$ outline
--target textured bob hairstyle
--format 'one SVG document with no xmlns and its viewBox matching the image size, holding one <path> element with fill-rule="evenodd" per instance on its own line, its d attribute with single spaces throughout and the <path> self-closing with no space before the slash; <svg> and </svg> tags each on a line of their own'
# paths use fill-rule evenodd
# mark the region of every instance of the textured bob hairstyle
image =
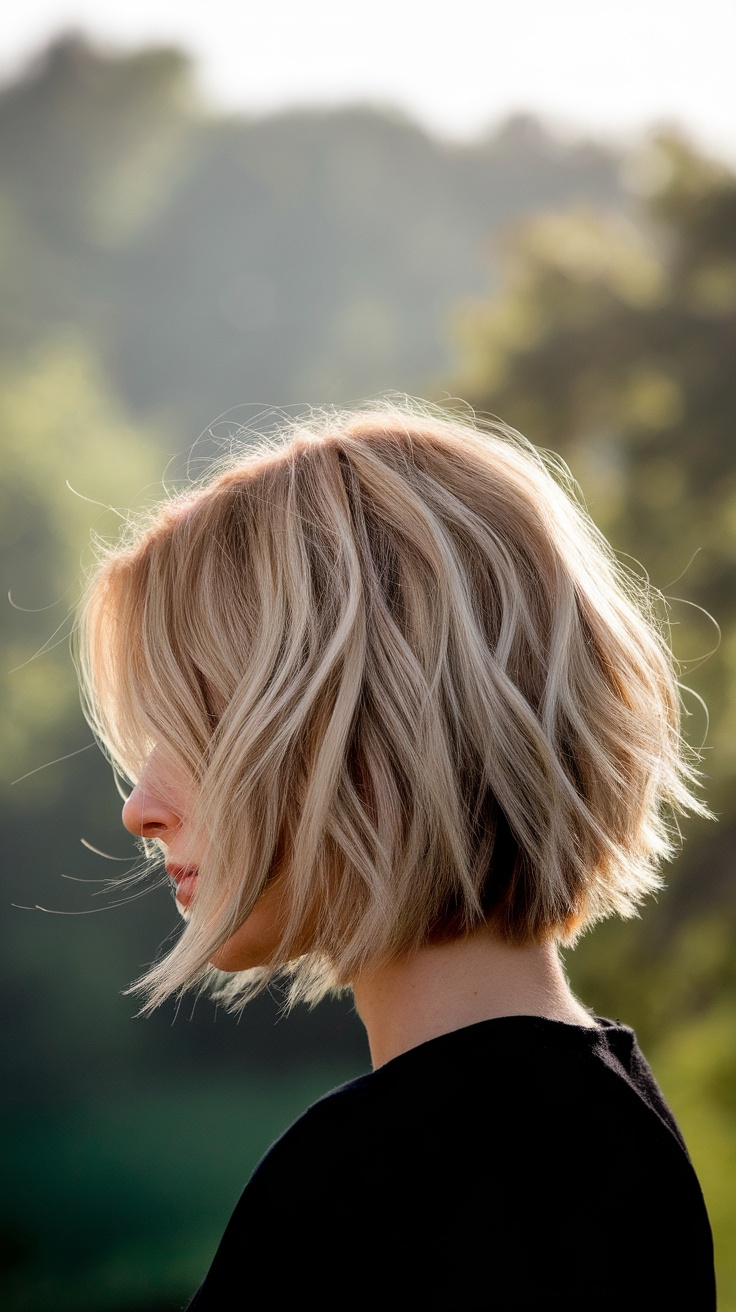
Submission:
<svg viewBox="0 0 736 1312">
<path fill-rule="evenodd" d="M 291 997 L 315 998 L 400 953 L 488 926 L 514 945 L 551 936 L 569 944 L 583 928 L 612 912 L 627 916 L 658 883 L 657 865 L 671 851 L 675 812 L 706 809 L 692 794 L 695 774 L 679 730 L 680 704 L 673 660 L 656 617 L 656 595 L 621 567 L 577 500 L 566 471 L 501 424 L 483 426 L 418 403 L 389 402 L 363 410 L 324 413 L 291 423 L 274 438 L 233 455 L 209 477 L 128 526 L 122 541 L 106 551 L 89 579 L 81 610 L 79 663 L 88 718 L 117 769 L 134 782 L 155 745 L 181 765 L 196 785 L 192 821 L 204 850 L 192 912 L 176 945 L 138 982 L 150 1007 L 188 986 L 214 979 L 221 996 L 238 1005 L 281 969 L 291 972 Z M 207 965 L 276 879 L 282 883 L 280 942 L 265 965 L 227 978 Z"/>
</svg>

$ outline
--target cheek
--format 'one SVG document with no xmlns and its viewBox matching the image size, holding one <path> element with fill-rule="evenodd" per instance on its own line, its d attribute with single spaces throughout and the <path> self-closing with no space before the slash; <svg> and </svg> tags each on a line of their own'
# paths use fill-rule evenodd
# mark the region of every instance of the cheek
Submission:
<svg viewBox="0 0 736 1312">
<path fill-rule="evenodd" d="M 218 950 L 209 963 L 222 971 L 237 972 L 263 965 L 273 954 L 278 944 L 281 906 L 281 897 L 273 886 L 258 902 L 248 918 Z"/>
</svg>

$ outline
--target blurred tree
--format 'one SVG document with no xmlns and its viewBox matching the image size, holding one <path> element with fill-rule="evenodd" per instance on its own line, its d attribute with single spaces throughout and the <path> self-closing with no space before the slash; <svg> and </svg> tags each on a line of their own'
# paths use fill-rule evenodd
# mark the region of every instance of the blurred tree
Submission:
<svg viewBox="0 0 736 1312">
<path fill-rule="evenodd" d="M 120 254 L 163 203 L 194 148 L 195 105 L 187 59 L 177 50 L 155 49 L 113 59 L 95 51 L 79 35 L 61 38 L 37 59 L 24 77 L 0 90 L 0 286 L 4 308 L 0 317 L 0 351 L 16 356 L 56 327 L 89 326 L 104 349 L 115 320 L 115 302 L 121 278 Z"/>
<path fill-rule="evenodd" d="M 465 351 L 465 369 L 458 386 L 479 410 L 494 410 L 538 443 L 562 453 L 582 485 L 591 511 L 618 548 L 641 561 L 655 584 L 667 593 L 679 578 L 690 602 L 713 615 L 724 632 L 720 649 L 697 676 L 714 712 L 709 739 L 716 761 L 709 795 L 717 808 L 730 797 L 736 764 L 736 712 L 734 670 L 736 634 L 736 370 L 736 178 L 722 166 L 702 159 L 676 137 L 653 141 L 639 163 L 638 186 L 645 186 L 644 164 L 657 185 L 646 204 L 644 230 L 623 218 L 605 220 L 591 211 L 537 218 L 506 237 L 508 284 L 499 300 L 465 309 L 458 324 Z M 714 624 L 683 612 L 671 601 L 675 646 L 685 672 L 718 643 Z"/>
<path fill-rule="evenodd" d="M 115 59 L 93 49 L 80 34 L 61 37 L 33 63 L 26 76 L 3 90 L 0 111 L 0 169 L 28 214 L 51 241 L 69 246 L 113 244 L 130 236 L 141 223 L 149 220 L 152 206 L 166 194 L 166 184 L 177 157 L 183 132 L 192 121 L 195 109 L 189 60 L 175 49 L 147 49 Z"/>
<path fill-rule="evenodd" d="M 560 143 L 530 116 L 517 116 L 481 142 L 460 146 L 440 142 L 400 116 L 366 109 L 276 115 L 255 121 L 215 117 L 197 103 L 188 61 L 176 50 L 146 50 L 132 54 L 102 53 L 75 35 L 53 44 L 22 77 L 0 91 L 0 354 L 21 353 L 56 325 L 77 324 L 94 337 L 110 376 L 129 408 L 184 427 L 188 440 L 231 407 L 347 399 L 387 388 L 420 390 L 452 359 L 445 326 L 451 304 L 484 288 L 486 234 L 505 218 L 546 205 L 582 200 L 619 209 L 625 203 L 615 153 L 591 144 Z"/>
<path fill-rule="evenodd" d="M 232 404 L 345 400 L 387 388 L 419 391 L 449 362 L 446 316 L 456 298 L 482 288 L 486 234 L 502 219 L 545 203 L 581 198 L 611 206 L 624 203 L 615 159 L 597 147 L 560 147 L 535 120 L 515 120 L 486 142 L 462 147 L 442 144 L 408 121 L 364 108 L 333 113 L 291 113 L 255 122 L 210 123 L 200 156 L 126 257 L 129 273 L 122 294 L 118 355 L 120 386 L 139 406 L 170 408 L 204 423 Z"/>
<path fill-rule="evenodd" d="M 92 526 L 101 537 L 117 533 L 125 508 L 138 501 L 145 486 L 161 488 L 153 480 L 165 463 L 163 443 L 157 435 L 134 427 L 123 419 L 106 392 L 101 372 L 89 349 L 74 336 L 45 345 L 30 357 L 22 370 L 0 371 L 0 565 L 5 596 L 10 598 L 3 619 L 3 647 L 7 660 L 0 674 L 4 712 L 0 733 L 0 754 L 10 775 L 31 767 L 31 755 L 58 754 L 80 730 L 74 671 L 68 656 L 68 637 L 79 590 L 80 557 Z M 59 786 L 59 772 L 44 772 L 33 787 L 23 791 L 38 806 L 40 793 Z"/>
<path fill-rule="evenodd" d="M 91 528 L 102 538 L 118 534 L 121 520 L 114 507 L 137 503 L 165 464 L 159 436 L 128 424 L 110 395 L 97 360 L 78 335 L 71 334 L 36 349 L 20 367 L 0 369 L 0 568 L 3 596 L 0 678 L 3 714 L 0 730 L 3 782 L 0 795 L 6 911 L 0 923 L 7 1041 L 3 1048 L 4 1097 L 23 1099 L 58 1095 L 84 1077 L 84 1054 L 119 1052 L 118 1061 L 124 1061 L 127 1044 L 118 1035 L 105 1038 L 105 1014 L 94 1017 L 97 980 L 107 972 L 111 995 L 119 988 L 126 949 L 120 926 L 97 925 L 98 951 L 80 921 L 45 923 L 53 918 L 19 911 L 7 903 L 71 906 L 60 873 L 100 876 L 80 861 L 80 836 L 104 832 L 105 817 L 119 810 L 108 769 L 96 750 L 85 751 L 93 737 L 82 719 L 68 643 L 83 569 L 92 560 L 87 545 Z M 70 1014 L 95 1018 L 80 1030 Z M 51 978 L 63 978 L 63 987 L 51 986 Z M 85 888 L 83 906 L 89 909 L 89 889 Z"/>
</svg>

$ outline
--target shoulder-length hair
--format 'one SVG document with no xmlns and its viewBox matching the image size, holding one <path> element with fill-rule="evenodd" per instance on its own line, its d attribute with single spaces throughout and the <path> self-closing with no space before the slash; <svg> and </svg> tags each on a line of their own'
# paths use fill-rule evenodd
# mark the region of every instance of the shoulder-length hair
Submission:
<svg viewBox="0 0 736 1312">
<path fill-rule="evenodd" d="M 671 852 L 675 812 L 706 810 L 693 795 L 694 771 L 680 734 L 678 684 L 651 589 L 621 566 L 581 506 L 565 469 L 501 424 L 480 425 L 423 405 L 390 403 L 351 412 L 327 412 L 291 423 L 274 441 L 237 453 L 204 484 L 172 497 L 107 551 L 89 580 L 81 610 L 80 666 L 88 718 L 117 768 L 134 782 L 154 745 L 182 764 L 197 785 L 194 818 L 205 847 L 192 913 L 175 947 L 139 981 L 149 1006 L 214 974 L 224 997 L 241 1002 L 281 968 L 292 971 L 292 995 L 315 999 L 381 960 L 488 925 L 516 945 L 550 936 L 570 943 L 582 929 L 612 912 L 627 916 L 658 883 L 657 864 Z M 278 947 L 264 967 L 224 979 L 207 965 L 274 880 L 282 880 L 284 910 Z"/>
</svg>

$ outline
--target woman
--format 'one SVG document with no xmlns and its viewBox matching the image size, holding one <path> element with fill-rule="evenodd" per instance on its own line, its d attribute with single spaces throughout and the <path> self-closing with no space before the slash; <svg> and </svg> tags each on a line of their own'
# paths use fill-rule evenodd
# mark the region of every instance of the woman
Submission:
<svg viewBox="0 0 736 1312">
<path fill-rule="evenodd" d="M 174 992 L 211 982 L 217 996 L 238 1007 L 278 972 L 288 972 L 292 997 L 315 1001 L 331 989 L 351 989 L 369 1035 L 374 1071 L 317 1102 L 270 1150 L 248 1184 L 192 1307 L 198 1312 L 305 1300 L 305 1305 L 521 1309 L 711 1309 L 715 1304 L 710 1233 L 702 1196 L 680 1134 L 629 1029 L 593 1015 L 571 994 L 557 951 L 606 914 L 628 915 L 659 883 L 657 865 L 670 852 L 675 812 L 705 810 L 693 795 L 694 773 L 680 738 L 674 665 L 642 581 L 625 574 L 558 474 L 519 435 L 418 407 L 392 405 L 294 423 L 276 442 L 235 456 L 206 483 L 165 503 L 106 555 L 91 579 L 83 608 L 81 661 L 89 717 L 115 764 L 135 783 L 122 815 L 129 830 L 163 849 L 185 926 L 177 945 L 140 982 L 150 1009 Z"/>
</svg>

